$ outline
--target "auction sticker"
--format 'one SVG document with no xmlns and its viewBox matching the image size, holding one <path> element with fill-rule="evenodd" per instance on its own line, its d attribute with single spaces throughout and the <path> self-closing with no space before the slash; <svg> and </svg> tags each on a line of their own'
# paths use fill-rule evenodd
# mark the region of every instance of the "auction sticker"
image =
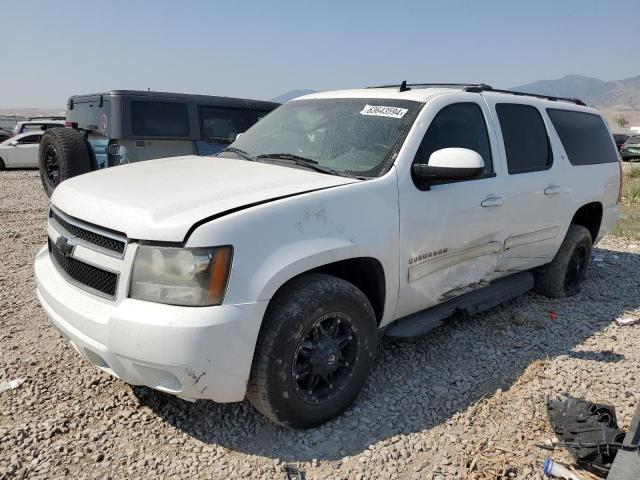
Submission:
<svg viewBox="0 0 640 480">
<path fill-rule="evenodd" d="M 359 113 L 363 115 L 388 117 L 395 118 L 401 118 L 407 113 L 408 109 L 401 108 L 389 106 L 371 105 L 367 104 Z"/>
</svg>

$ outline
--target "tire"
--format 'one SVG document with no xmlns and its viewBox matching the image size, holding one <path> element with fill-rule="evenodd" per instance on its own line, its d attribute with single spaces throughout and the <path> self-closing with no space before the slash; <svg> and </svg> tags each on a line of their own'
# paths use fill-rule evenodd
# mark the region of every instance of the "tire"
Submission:
<svg viewBox="0 0 640 480">
<path fill-rule="evenodd" d="M 583 226 L 571 224 L 563 242 L 553 261 L 534 273 L 535 279 L 534 289 L 539 293 L 548 297 L 557 298 L 575 295 L 580 291 L 581 285 L 585 278 L 591 258 L 592 246 L 592 240 L 590 232 Z"/>
<path fill-rule="evenodd" d="M 70 128 L 54 128 L 46 131 L 41 140 L 39 150 L 39 168 L 41 180 L 46 193 L 50 197 L 57 186 L 63 181 L 78 175 L 92 171 L 91 157 L 88 145 L 82 134 L 77 130 Z"/>
<path fill-rule="evenodd" d="M 0 171 L 5 170 L 6 168 L 5 164 L 2 158 L 0 158 Z"/>
<path fill-rule="evenodd" d="M 259 412 L 277 424 L 294 429 L 305 429 L 320 425 L 342 413 L 355 399 L 365 383 L 374 360 L 377 343 L 377 324 L 372 306 L 364 294 L 351 283 L 329 275 L 313 273 L 300 276 L 284 286 L 268 307 L 257 343 L 247 390 L 247 398 Z"/>
</svg>

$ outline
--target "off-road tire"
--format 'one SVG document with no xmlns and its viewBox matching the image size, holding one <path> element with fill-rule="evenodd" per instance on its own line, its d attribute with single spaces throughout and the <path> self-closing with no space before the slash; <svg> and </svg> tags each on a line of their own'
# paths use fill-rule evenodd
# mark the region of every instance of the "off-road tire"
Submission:
<svg viewBox="0 0 640 480">
<path fill-rule="evenodd" d="M 256 409 L 273 422 L 289 428 L 300 429 L 315 427 L 339 415 L 353 402 L 365 383 L 374 360 L 377 343 L 377 326 L 374 311 L 366 296 L 354 285 L 344 280 L 325 274 L 313 273 L 302 275 L 289 282 L 271 301 L 264 318 L 255 351 L 247 392 L 247 397 Z M 356 339 L 358 356 L 354 360 L 341 388 L 320 404 L 311 404 L 300 396 L 299 384 L 294 378 L 293 366 L 306 332 L 320 319 L 335 314 L 348 316 Z"/>
<path fill-rule="evenodd" d="M 534 289 L 539 293 L 548 297 L 557 298 L 571 296 L 578 293 L 585 278 L 591 258 L 592 246 L 592 240 L 590 232 L 583 226 L 571 224 L 560 248 L 551 263 L 534 272 L 535 282 Z M 570 264 L 575 255 L 585 258 L 579 272 L 575 277 L 575 281 L 570 282 L 566 280 L 576 273 Z"/>
<path fill-rule="evenodd" d="M 82 133 L 72 128 L 52 128 L 45 131 L 41 140 L 39 150 L 39 171 L 44 190 L 50 198 L 55 189 L 62 181 L 92 171 L 91 156 L 88 145 Z M 53 174 L 47 167 L 47 156 L 53 153 L 57 156 L 58 179 L 56 182 Z"/>
</svg>

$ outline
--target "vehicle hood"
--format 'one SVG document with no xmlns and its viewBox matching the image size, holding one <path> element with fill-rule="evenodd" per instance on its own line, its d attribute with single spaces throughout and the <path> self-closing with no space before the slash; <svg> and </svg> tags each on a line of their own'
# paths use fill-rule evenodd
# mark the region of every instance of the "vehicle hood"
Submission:
<svg viewBox="0 0 640 480">
<path fill-rule="evenodd" d="M 297 194 L 360 181 L 359 180 L 285 166 L 217 157 L 186 156 L 148 161 L 115 167 L 82 175 L 65 181 L 57 187 L 51 199 L 54 206 L 66 214 L 89 223 L 127 234 L 128 238 L 138 239 L 179 242 L 184 240 L 190 228 L 201 220 L 250 205 Z"/>
</svg>

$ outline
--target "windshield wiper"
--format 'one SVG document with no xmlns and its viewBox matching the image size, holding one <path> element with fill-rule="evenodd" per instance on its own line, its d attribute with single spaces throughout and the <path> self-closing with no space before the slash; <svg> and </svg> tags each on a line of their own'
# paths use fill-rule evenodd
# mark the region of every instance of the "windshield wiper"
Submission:
<svg viewBox="0 0 640 480">
<path fill-rule="evenodd" d="M 241 149 L 234 147 L 227 147 L 223 149 L 218 153 L 228 152 L 235 153 L 241 157 L 246 160 L 253 161 L 257 160 L 255 159 L 257 158 L 253 156 L 247 152 Z"/>
<path fill-rule="evenodd" d="M 298 160 L 303 162 L 312 164 L 316 165 L 319 163 L 315 160 L 290 153 L 271 153 L 267 154 L 261 154 L 255 157 L 259 159 L 266 158 L 280 159 L 287 160 Z"/>
<path fill-rule="evenodd" d="M 261 160 L 269 159 L 289 161 L 296 164 L 322 173 L 339 176 L 343 176 L 340 173 L 333 169 L 320 166 L 316 160 L 289 153 L 275 153 L 271 154 L 260 154 L 255 158 Z"/>
</svg>

